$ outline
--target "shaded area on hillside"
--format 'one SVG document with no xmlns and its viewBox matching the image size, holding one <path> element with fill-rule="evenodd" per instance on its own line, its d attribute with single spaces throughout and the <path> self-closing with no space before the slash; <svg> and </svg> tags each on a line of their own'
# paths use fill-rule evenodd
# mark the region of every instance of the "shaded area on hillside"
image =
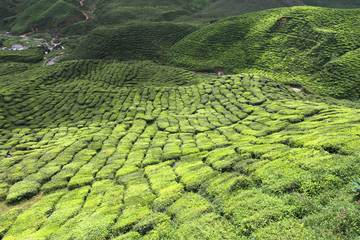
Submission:
<svg viewBox="0 0 360 240">
<path fill-rule="evenodd" d="M 184 37 L 198 29 L 198 28 L 190 24 L 168 23 L 134 23 L 126 25 L 109 28 L 97 28 L 88 34 L 83 41 L 80 42 L 78 46 L 65 60 L 78 59 L 100 59 L 104 58 L 122 60 L 149 60 L 167 63 L 169 59 L 167 55 L 170 49 L 173 45 Z"/>
</svg>

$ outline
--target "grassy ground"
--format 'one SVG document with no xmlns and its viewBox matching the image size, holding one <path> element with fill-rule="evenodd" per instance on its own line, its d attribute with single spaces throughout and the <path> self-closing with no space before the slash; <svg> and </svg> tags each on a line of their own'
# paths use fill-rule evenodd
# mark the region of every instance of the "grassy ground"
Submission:
<svg viewBox="0 0 360 240">
<path fill-rule="evenodd" d="M 0 165 L 0 235 L 5 239 L 246 239 L 351 239 L 360 234 L 358 227 L 360 220 L 358 200 L 353 192 L 351 180 L 357 177 L 360 169 L 358 143 L 360 111 L 355 103 L 350 108 L 332 99 L 310 100 L 316 97 L 299 93 L 275 80 L 258 75 L 246 74 L 218 77 L 202 77 L 177 68 L 159 66 L 149 62 L 125 62 L 90 60 L 68 62 L 0 77 L 1 111 L 0 124 L 2 129 L 0 137 L 2 155 L 10 149 L 13 158 L 1 158 Z"/>
</svg>

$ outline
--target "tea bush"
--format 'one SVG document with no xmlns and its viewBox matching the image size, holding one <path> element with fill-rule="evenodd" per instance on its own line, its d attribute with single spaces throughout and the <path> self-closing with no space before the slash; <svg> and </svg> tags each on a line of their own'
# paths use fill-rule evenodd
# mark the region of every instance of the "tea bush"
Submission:
<svg viewBox="0 0 360 240">
<path fill-rule="evenodd" d="M 358 177 L 360 166 L 358 162 L 359 105 L 295 91 L 274 79 L 254 74 L 243 74 L 206 78 L 177 68 L 160 66 L 150 62 L 124 62 L 93 60 L 79 60 L 60 63 L 52 67 L 40 68 L 0 76 L 0 123 L 4 130 L 0 132 L 0 149 L 4 156 L 9 149 L 13 157 L 0 159 L 0 200 L 1 216 L 0 233 L 3 239 L 95 239 L 99 238 L 120 239 L 171 239 L 200 238 L 223 239 L 272 238 L 354 238 L 357 234 L 357 207 L 349 181 Z M 347 213 L 346 222 L 338 221 L 337 215 Z"/>
</svg>

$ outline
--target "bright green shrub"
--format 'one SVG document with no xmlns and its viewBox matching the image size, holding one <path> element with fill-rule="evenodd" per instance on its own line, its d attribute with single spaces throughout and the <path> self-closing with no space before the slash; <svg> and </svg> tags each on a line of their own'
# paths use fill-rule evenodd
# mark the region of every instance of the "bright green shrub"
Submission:
<svg viewBox="0 0 360 240">
<path fill-rule="evenodd" d="M 244 190 L 235 195 L 234 196 L 226 200 L 223 207 L 223 211 L 226 217 L 232 220 L 239 230 L 240 233 L 244 235 L 250 235 L 254 231 L 263 227 L 273 222 L 278 221 L 287 216 L 293 207 L 294 206 L 286 206 L 283 201 L 275 197 L 270 196 L 266 194 L 260 193 L 254 190 Z"/>
<path fill-rule="evenodd" d="M 0 236 L 3 237 L 5 233 L 9 230 L 16 220 L 19 214 L 22 212 L 21 209 L 17 208 L 13 208 L 3 212 L 0 216 L 1 223 L 0 226 Z"/>
<path fill-rule="evenodd" d="M 181 222 L 188 221 L 194 219 L 195 219 L 200 216 L 204 213 L 208 213 L 213 211 L 212 206 L 210 203 L 199 195 L 194 193 L 186 193 L 179 199 L 176 202 L 170 206 L 168 210 L 169 214 L 175 217 L 176 221 Z"/>
<path fill-rule="evenodd" d="M 36 203 L 29 209 L 20 214 L 9 230 L 4 237 L 8 239 L 14 239 L 25 238 L 30 234 L 36 231 L 46 220 L 48 214 L 53 212 L 56 204 L 59 200 L 65 193 L 60 191 L 59 192 L 51 194 L 42 198 L 39 202 Z M 31 223 L 29 226 L 29 222 Z"/>
<path fill-rule="evenodd" d="M 228 221 L 218 215 L 214 213 L 206 213 L 195 219 L 188 221 L 181 222 L 179 227 L 176 230 L 173 237 L 171 238 L 184 239 L 200 238 L 205 239 L 241 239 L 241 237 L 236 234 L 236 230 L 232 224 Z"/>
<path fill-rule="evenodd" d="M 145 219 L 148 216 L 152 214 L 152 211 L 146 206 L 138 206 L 134 205 L 125 209 L 113 227 L 112 231 L 117 234 L 121 233 L 125 233 L 132 229 L 141 219 Z"/>
<path fill-rule="evenodd" d="M 201 184 L 214 177 L 217 175 L 217 172 L 215 171 L 210 167 L 205 164 L 195 155 L 189 155 L 189 157 L 184 157 L 179 163 L 176 167 L 175 172 L 176 174 L 180 176 L 180 182 L 184 184 L 185 185 L 187 190 L 194 190 L 199 188 Z"/>
<path fill-rule="evenodd" d="M 10 187 L 9 192 L 6 198 L 6 202 L 10 204 L 13 204 L 19 202 L 19 201 L 24 199 L 29 198 L 39 193 L 40 187 L 40 183 L 35 180 L 31 179 L 24 179 L 24 180 L 17 183 Z"/>
<path fill-rule="evenodd" d="M 135 225 L 133 229 L 143 235 L 145 234 L 154 228 L 155 226 L 160 224 L 164 222 L 170 222 L 170 217 L 167 215 L 163 213 L 154 213 L 152 214 L 147 216 L 143 218 Z"/>
</svg>

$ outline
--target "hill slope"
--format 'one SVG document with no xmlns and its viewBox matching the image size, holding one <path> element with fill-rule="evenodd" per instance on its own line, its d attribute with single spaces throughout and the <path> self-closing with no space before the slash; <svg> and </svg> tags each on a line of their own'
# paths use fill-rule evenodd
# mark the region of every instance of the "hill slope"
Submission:
<svg viewBox="0 0 360 240">
<path fill-rule="evenodd" d="M 172 63 L 192 70 L 213 71 L 218 67 L 227 71 L 240 73 L 246 69 L 255 69 L 285 74 L 289 78 L 294 75 L 298 76 L 301 83 L 319 92 L 325 90 L 327 94 L 342 98 L 359 98 L 360 86 L 356 72 L 347 79 L 340 81 L 333 80 L 326 78 L 324 74 L 318 74 L 326 65 L 337 58 L 337 62 L 347 58 L 338 58 L 343 55 L 359 48 L 360 33 L 359 28 L 360 10 L 346 10 L 305 7 L 293 7 L 262 11 L 225 19 L 205 27 L 181 40 L 172 47 Z M 332 92 L 322 88 L 323 85 L 331 86 Z"/>
<path fill-rule="evenodd" d="M 167 62 L 168 60 L 167 53 L 168 55 L 169 50 L 175 43 L 198 28 L 188 24 L 167 23 L 136 23 L 123 25 L 115 27 L 97 28 L 90 32 L 78 46 L 66 59 L 97 59 L 108 58 L 120 60 L 147 60 Z"/>
<path fill-rule="evenodd" d="M 292 238 L 302 239 L 319 238 L 348 239 L 358 235 L 359 209 L 348 184 L 360 172 L 358 143 L 360 113 L 359 109 L 308 101 L 306 96 L 266 77 L 246 74 L 205 79 L 179 69 L 155 66 L 147 62 L 132 62 L 124 63 L 85 60 L 67 62 L 51 67 L 31 70 L 18 74 L 0 76 L 1 95 L 0 146 L 4 153 L 10 148 L 13 158 L 0 158 L 0 190 L 1 208 L 0 235 L 5 239 L 130 239 L 134 238 L 149 239 L 209 238 L 213 239 Z M 345 225 L 336 216 L 345 209 L 350 209 Z"/>
<path fill-rule="evenodd" d="M 29 32 L 33 30 L 45 31 L 49 29 L 56 30 L 85 19 L 85 17 L 75 4 L 79 4 L 75 1 L 54 0 L 50 0 L 33 1 L 29 0 L 23 2 L 18 8 L 20 9 L 18 14 L 1 20 L 6 24 L 6 28 L 14 34 L 21 34 Z"/>
<path fill-rule="evenodd" d="M 88 0 L 84 1 L 66 0 L 34 1 L 36 0 L 17 1 L 3 0 L 0 3 L 0 28 L 18 34 L 31 31 L 31 25 L 35 30 L 37 26 L 40 32 L 61 32 L 64 34 L 85 34 L 96 27 L 113 26 L 125 24 L 132 22 L 157 22 L 166 21 L 189 22 L 197 24 L 203 24 L 209 21 L 221 19 L 226 17 L 273 8 L 283 7 L 300 6 L 305 5 L 338 8 L 360 8 L 360 3 L 356 0 L 284 0 L 280 1 L 274 0 L 245 0 L 241 1 L 233 0 L 180 0 L 148 1 L 144 0 L 128 1 L 106 0 Z M 88 18 L 89 16 L 89 21 L 82 21 Z"/>
<path fill-rule="evenodd" d="M 307 5 L 310 6 L 315 6 L 333 8 L 360 8 L 360 2 L 356 0 L 291 0 L 284 0 L 280 1 L 276 0 L 244 0 L 240 1 L 236 0 L 217 0 L 207 7 L 191 15 L 184 17 L 180 19 L 182 21 L 199 22 L 199 21 L 204 23 L 208 21 L 221 19 L 227 17 L 232 16 L 269 9 L 284 7 L 301 6 Z"/>
<path fill-rule="evenodd" d="M 0 9 L 0 20 L 6 17 L 8 17 L 15 14 L 15 11 L 16 5 L 13 1 L 9 0 L 1 0 L 0 3 L 1 8 Z"/>
<path fill-rule="evenodd" d="M 174 0 L 148 1 L 144 0 L 128 1 L 116 1 L 99 1 L 96 8 L 96 22 L 100 25 L 110 25 L 123 24 L 132 21 L 170 21 L 182 16 L 191 14 L 196 11 L 208 6 L 211 2 L 211 0 Z"/>
</svg>

